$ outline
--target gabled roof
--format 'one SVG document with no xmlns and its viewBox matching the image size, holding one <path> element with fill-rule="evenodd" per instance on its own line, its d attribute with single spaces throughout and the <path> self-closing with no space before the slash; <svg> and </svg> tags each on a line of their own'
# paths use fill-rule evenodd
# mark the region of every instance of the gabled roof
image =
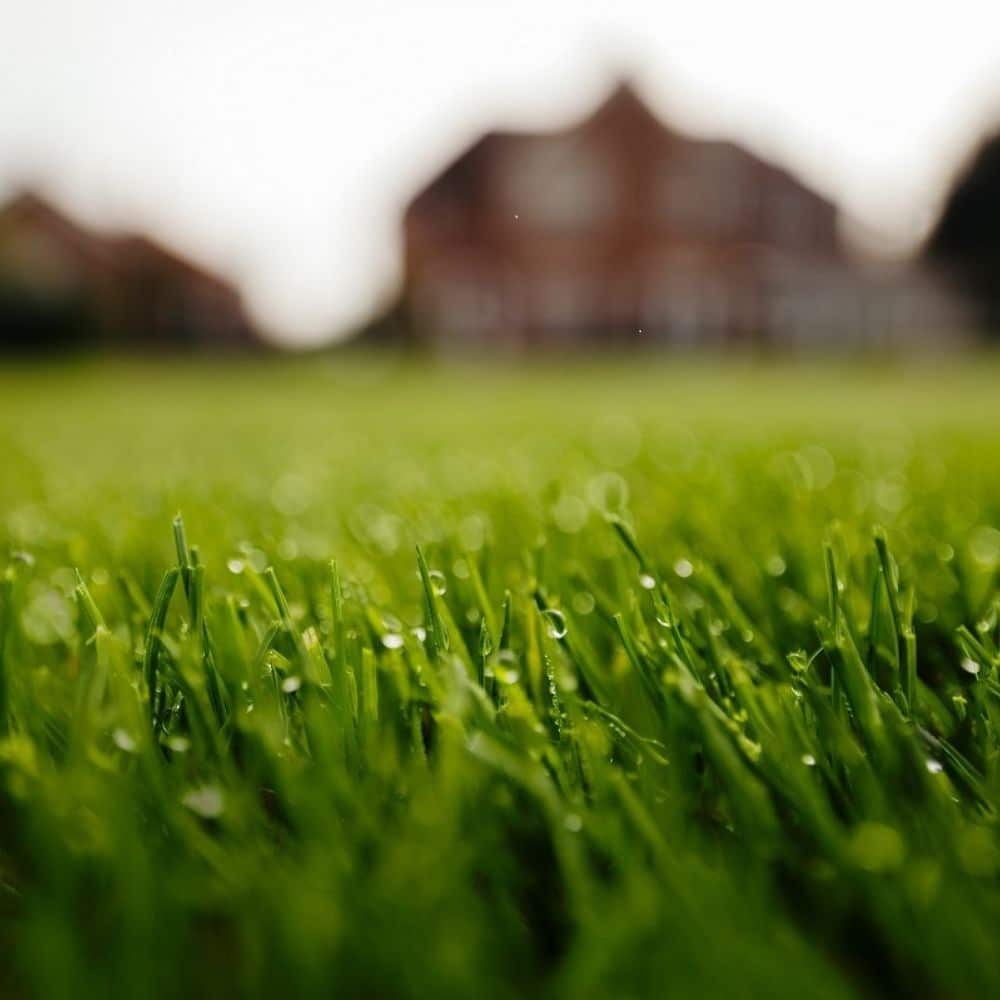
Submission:
<svg viewBox="0 0 1000 1000">
<path fill-rule="evenodd" d="M 47 199 L 35 191 L 25 189 L 0 207 L 0 241 L 8 227 L 19 230 L 31 227 L 47 233 L 63 247 L 76 254 L 83 262 L 113 267 L 119 272 L 140 266 L 152 266 L 203 285 L 236 293 L 225 279 L 145 234 L 130 232 L 97 232 L 77 222 Z"/>
<path fill-rule="evenodd" d="M 64 249 L 74 254 L 82 263 L 97 264 L 107 264 L 113 253 L 109 241 L 80 224 L 35 191 L 23 190 L 0 207 L 0 239 L 11 230 L 18 231 L 33 228 L 47 234 Z"/>
<path fill-rule="evenodd" d="M 545 140 L 581 138 L 614 129 L 621 129 L 622 136 L 637 135 L 659 136 L 666 143 L 693 150 L 718 149 L 754 164 L 758 169 L 799 188 L 835 212 L 835 207 L 829 200 L 804 183 L 790 171 L 753 153 L 737 143 L 723 139 L 702 139 L 672 129 L 651 109 L 634 86 L 625 78 L 613 86 L 605 98 L 589 114 L 565 127 L 540 131 L 491 130 L 483 134 L 453 160 L 412 199 L 406 211 L 407 218 L 426 209 L 431 212 L 437 211 L 441 197 L 472 197 L 480 177 L 480 167 L 491 159 L 519 146 Z"/>
<path fill-rule="evenodd" d="M 669 134 L 671 130 L 647 104 L 630 81 L 623 78 L 616 83 L 597 107 L 568 131 L 586 131 L 603 126 L 609 122 L 622 122 L 637 123 L 652 129 Z"/>
</svg>

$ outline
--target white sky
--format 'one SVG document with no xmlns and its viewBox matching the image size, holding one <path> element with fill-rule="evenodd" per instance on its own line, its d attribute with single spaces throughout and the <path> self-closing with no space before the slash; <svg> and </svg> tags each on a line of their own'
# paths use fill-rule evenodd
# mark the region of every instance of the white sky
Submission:
<svg viewBox="0 0 1000 1000">
<path fill-rule="evenodd" d="M 730 136 L 791 166 L 885 244 L 903 248 L 925 229 L 948 175 L 982 129 L 1000 120 L 1000 2 L 994 0 L 837 2 L 671 0 L 511 0 L 488 4 L 473 0 L 282 0 L 0 0 L 0 194 L 32 180 L 87 222 L 143 226 L 239 281 L 258 317 L 273 331 L 300 342 L 323 339 L 363 318 L 399 277 L 399 210 L 413 192 L 480 130 L 497 125 L 539 127 L 561 124 L 589 110 L 618 73 L 629 69 L 654 109 L 689 131 Z"/>
</svg>

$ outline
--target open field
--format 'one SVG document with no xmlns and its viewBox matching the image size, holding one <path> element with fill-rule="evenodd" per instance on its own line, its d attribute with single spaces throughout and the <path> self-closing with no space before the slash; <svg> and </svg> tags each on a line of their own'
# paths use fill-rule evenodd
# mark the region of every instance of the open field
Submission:
<svg viewBox="0 0 1000 1000">
<path fill-rule="evenodd" d="M 424 369 L 358 360 L 209 368 L 114 366 L 0 372 L 0 992 L 41 996 L 329 995 L 406 997 L 1000 995 L 1000 837 L 997 829 L 1000 702 L 1000 363 L 862 369 L 649 364 L 646 368 Z"/>
</svg>

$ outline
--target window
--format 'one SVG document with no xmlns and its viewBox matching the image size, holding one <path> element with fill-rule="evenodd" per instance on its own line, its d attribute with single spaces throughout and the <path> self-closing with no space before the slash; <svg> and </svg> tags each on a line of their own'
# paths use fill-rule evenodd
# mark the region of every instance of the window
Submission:
<svg viewBox="0 0 1000 1000">
<path fill-rule="evenodd" d="M 505 194 L 510 212 L 518 215 L 521 222 L 559 230 L 588 229 L 608 216 L 613 204 L 612 182 L 606 165 L 590 150 L 578 142 L 566 140 L 541 140 L 513 154 L 506 166 Z"/>
</svg>

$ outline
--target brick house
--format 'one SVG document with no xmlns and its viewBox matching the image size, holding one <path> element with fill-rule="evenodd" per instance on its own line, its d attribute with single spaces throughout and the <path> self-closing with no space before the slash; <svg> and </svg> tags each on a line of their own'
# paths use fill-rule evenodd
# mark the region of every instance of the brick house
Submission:
<svg viewBox="0 0 1000 1000">
<path fill-rule="evenodd" d="M 789 173 L 730 142 L 695 140 L 664 126 L 630 86 L 622 84 L 587 118 L 566 130 L 541 133 L 488 132 L 415 197 L 404 214 L 404 280 L 400 312 L 410 341 L 444 350 L 588 348 L 641 343 L 679 347 L 828 344 L 849 329 L 852 338 L 901 336 L 903 327 L 885 328 L 886 317 L 931 316 L 934 329 L 952 323 L 951 305 L 924 275 L 864 275 L 847 257 L 838 236 L 836 207 Z"/>
<path fill-rule="evenodd" d="M 132 352 L 241 349 L 253 346 L 258 341 L 236 290 L 223 280 L 144 236 L 96 233 L 74 221 L 38 195 L 26 192 L 0 208 L 0 350 L 36 353 L 53 350 L 93 347 Z"/>
</svg>

